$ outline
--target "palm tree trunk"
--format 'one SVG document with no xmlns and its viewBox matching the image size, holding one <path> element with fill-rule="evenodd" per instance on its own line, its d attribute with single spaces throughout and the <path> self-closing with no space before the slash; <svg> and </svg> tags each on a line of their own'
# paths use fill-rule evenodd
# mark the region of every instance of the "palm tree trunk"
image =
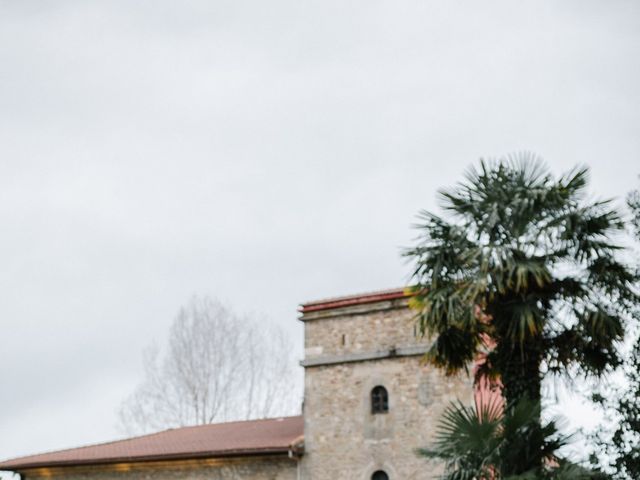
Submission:
<svg viewBox="0 0 640 480">
<path fill-rule="evenodd" d="M 507 345 L 499 346 L 499 357 L 503 366 L 502 375 L 503 395 L 505 398 L 507 405 L 512 405 L 521 399 L 526 397 L 535 402 L 540 402 L 541 398 L 541 375 L 540 371 L 542 350 L 536 338 L 514 348 L 512 345 Z"/>
</svg>

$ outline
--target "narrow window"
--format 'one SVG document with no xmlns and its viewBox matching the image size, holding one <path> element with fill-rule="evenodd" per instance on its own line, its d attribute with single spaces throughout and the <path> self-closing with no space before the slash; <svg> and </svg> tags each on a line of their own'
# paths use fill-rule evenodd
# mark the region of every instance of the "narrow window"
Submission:
<svg viewBox="0 0 640 480">
<path fill-rule="evenodd" d="M 384 471 L 380 470 L 375 472 L 374 472 L 371 478 L 373 480 L 389 480 L 389 478 L 387 474 Z"/>
<path fill-rule="evenodd" d="M 386 389 L 382 386 L 377 386 L 372 389 L 371 395 L 371 404 L 372 414 L 384 413 L 388 412 L 388 393 Z M 379 478 L 385 478 L 384 476 Z"/>
</svg>

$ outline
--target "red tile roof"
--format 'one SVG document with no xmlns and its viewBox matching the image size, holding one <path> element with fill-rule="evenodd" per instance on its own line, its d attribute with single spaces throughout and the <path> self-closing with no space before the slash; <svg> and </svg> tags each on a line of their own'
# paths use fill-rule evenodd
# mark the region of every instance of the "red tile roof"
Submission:
<svg viewBox="0 0 640 480">
<path fill-rule="evenodd" d="M 311 312 L 345 307 L 385 301 L 403 298 L 408 296 L 407 292 L 402 288 L 379 291 L 341 297 L 332 298 L 303 303 L 298 310 L 303 314 Z"/>
<path fill-rule="evenodd" d="M 303 416 L 224 423 L 171 429 L 152 434 L 106 443 L 28 456 L 0 462 L 0 470 L 19 470 L 29 468 L 84 465 L 91 465 L 143 461 L 189 459 L 261 454 L 271 454 L 286 453 L 302 441 L 303 429 Z"/>
</svg>

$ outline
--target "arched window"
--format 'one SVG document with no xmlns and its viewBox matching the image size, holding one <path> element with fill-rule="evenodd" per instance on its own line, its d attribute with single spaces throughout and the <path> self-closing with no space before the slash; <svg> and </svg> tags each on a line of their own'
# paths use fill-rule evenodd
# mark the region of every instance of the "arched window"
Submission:
<svg viewBox="0 0 640 480">
<path fill-rule="evenodd" d="M 388 412 L 388 393 L 384 386 L 378 386 L 374 387 L 371 393 L 371 406 L 372 414 L 384 413 Z M 380 477 L 381 479 L 386 477 Z"/>
<path fill-rule="evenodd" d="M 389 478 L 387 474 L 383 471 L 381 470 L 377 470 L 379 471 L 374 472 L 371 478 L 373 480 L 389 480 Z"/>
</svg>

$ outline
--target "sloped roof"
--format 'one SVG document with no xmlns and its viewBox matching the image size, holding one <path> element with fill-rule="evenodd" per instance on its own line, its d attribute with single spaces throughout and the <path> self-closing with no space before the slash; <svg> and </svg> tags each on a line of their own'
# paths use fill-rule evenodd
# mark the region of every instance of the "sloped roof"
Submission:
<svg viewBox="0 0 640 480">
<path fill-rule="evenodd" d="M 232 422 L 171 429 L 152 434 L 106 443 L 22 457 L 0 462 L 0 470 L 19 470 L 29 468 L 84 465 L 94 465 L 127 462 L 163 460 L 170 460 L 249 455 L 286 453 L 302 441 L 303 429 L 303 416 L 272 419 Z"/>
</svg>

